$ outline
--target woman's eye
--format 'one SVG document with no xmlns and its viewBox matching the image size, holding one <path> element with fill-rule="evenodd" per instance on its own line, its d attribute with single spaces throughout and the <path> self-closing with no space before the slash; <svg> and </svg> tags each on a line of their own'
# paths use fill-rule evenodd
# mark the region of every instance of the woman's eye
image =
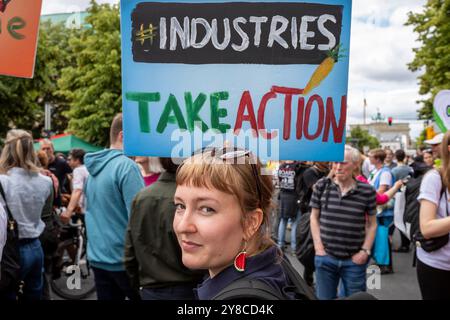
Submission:
<svg viewBox="0 0 450 320">
<path fill-rule="evenodd" d="M 201 207 L 200 210 L 205 214 L 211 214 L 216 212 L 215 210 L 209 207 Z"/>
<path fill-rule="evenodd" d="M 180 211 L 185 210 L 185 206 L 183 204 L 179 203 L 174 203 L 176 210 L 176 211 Z"/>
</svg>

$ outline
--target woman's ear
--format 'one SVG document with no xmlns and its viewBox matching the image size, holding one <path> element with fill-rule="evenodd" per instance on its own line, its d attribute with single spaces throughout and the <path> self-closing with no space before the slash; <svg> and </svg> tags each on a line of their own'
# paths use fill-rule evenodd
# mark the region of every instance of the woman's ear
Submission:
<svg viewBox="0 0 450 320">
<path fill-rule="evenodd" d="M 259 229 L 263 221 L 264 212 L 259 208 L 247 213 L 245 218 L 244 231 L 244 236 L 246 241 L 249 241 L 256 233 Z"/>
</svg>

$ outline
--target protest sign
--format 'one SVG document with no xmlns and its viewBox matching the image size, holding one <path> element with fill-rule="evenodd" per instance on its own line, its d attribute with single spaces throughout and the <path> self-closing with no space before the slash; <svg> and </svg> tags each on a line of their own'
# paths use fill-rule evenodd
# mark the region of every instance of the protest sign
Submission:
<svg viewBox="0 0 450 320">
<path fill-rule="evenodd" d="M 34 68 L 40 17 L 42 0 L 0 0 L 0 74 L 4 75 L 27 78 L 32 78 L 34 74 Z"/>
<path fill-rule="evenodd" d="M 450 129 L 450 90 L 441 90 L 436 96 L 434 100 L 433 112 L 434 118 L 441 132 L 445 132 Z"/>
<path fill-rule="evenodd" d="M 210 145 L 221 145 L 226 141 L 233 145 L 250 149 L 265 159 L 290 159 L 328 161 L 342 160 L 345 141 L 350 34 L 351 0 L 312 0 L 307 3 L 294 1 L 196 2 L 173 1 L 153 2 L 132 0 L 121 2 L 123 100 L 125 152 L 130 155 L 187 156 L 196 149 Z"/>
</svg>

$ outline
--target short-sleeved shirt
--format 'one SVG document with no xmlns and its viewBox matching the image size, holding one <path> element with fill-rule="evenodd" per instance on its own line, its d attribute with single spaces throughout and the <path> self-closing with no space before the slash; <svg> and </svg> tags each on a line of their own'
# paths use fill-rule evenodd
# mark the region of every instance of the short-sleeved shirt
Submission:
<svg viewBox="0 0 450 320">
<path fill-rule="evenodd" d="M 78 167 L 73 170 L 72 189 L 75 190 L 79 189 L 83 191 L 79 201 L 79 205 L 82 210 L 82 212 L 85 212 L 84 186 L 85 186 L 88 176 L 89 178 L 89 173 L 84 165 Z"/>
<path fill-rule="evenodd" d="M 369 177 L 369 183 L 373 186 L 378 176 L 380 176 L 379 186 L 383 185 L 387 185 L 389 189 L 393 184 L 392 178 L 392 174 L 387 170 L 383 170 L 383 168 L 379 168 L 381 169 L 374 169 L 371 173 Z"/>
<path fill-rule="evenodd" d="M 421 184 L 418 200 L 427 200 L 438 206 L 437 217 L 438 219 L 447 217 L 450 214 L 446 211 L 450 209 L 450 203 L 446 204 L 446 198 L 450 199 L 448 191 L 446 191 L 447 195 L 443 194 L 441 198 L 442 182 L 439 172 L 435 170 L 430 170 L 424 177 Z M 450 271 L 450 240 L 445 247 L 432 252 L 427 252 L 420 248 L 417 248 L 417 258 L 425 264 L 437 269 Z"/>
<path fill-rule="evenodd" d="M 397 167 L 397 163 L 393 162 L 392 162 L 388 165 L 386 164 L 385 166 L 389 168 L 391 170 Z"/>
<path fill-rule="evenodd" d="M 339 187 L 335 182 L 328 178 L 323 178 L 315 184 L 310 204 L 311 208 L 316 208 L 320 210 L 319 224 L 320 226 L 320 234 L 326 253 L 340 259 L 348 259 L 360 250 L 365 239 L 366 214 L 371 216 L 376 215 L 376 193 L 374 189 L 371 185 L 355 180 L 356 186 L 346 194 L 342 195 Z"/>
<path fill-rule="evenodd" d="M 295 192 L 296 188 L 297 181 L 297 177 L 300 169 L 299 163 L 295 162 L 291 163 L 285 163 L 279 166 L 278 175 L 280 182 L 280 190 L 284 192 Z"/>
</svg>

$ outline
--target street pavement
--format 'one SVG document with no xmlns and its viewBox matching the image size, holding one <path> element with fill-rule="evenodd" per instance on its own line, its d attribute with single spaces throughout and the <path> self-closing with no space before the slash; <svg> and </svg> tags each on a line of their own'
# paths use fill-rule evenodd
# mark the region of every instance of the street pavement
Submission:
<svg viewBox="0 0 450 320">
<path fill-rule="evenodd" d="M 408 253 L 393 253 L 393 263 L 394 273 L 384 275 L 380 275 L 380 284 L 377 288 L 370 290 L 369 288 L 368 292 L 380 300 L 421 300 L 420 292 L 416 274 L 416 268 L 412 266 L 414 251 L 412 250 Z M 297 259 L 290 255 L 288 255 L 289 260 L 300 274 L 303 274 L 303 267 Z M 394 232 L 394 247 L 398 247 L 400 242 L 399 234 Z M 287 234 L 286 238 L 287 242 L 290 237 Z M 377 283 L 373 282 L 369 281 L 369 283 Z"/>
<path fill-rule="evenodd" d="M 368 290 L 368 292 L 380 300 L 421 300 L 421 297 L 416 275 L 416 268 L 412 267 L 413 257 L 413 249 L 408 253 L 393 253 L 394 270 L 394 274 L 381 275 L 379 289 Z M 296 270 L 301 274 L 303 274 L 303 267 L 299 261 L 291 255 L 286 255 Z M 394 235 L 394 247 L 399 246 L 399 237 L 396 232 Z M 96 294 L 94 293 L 85 300 L 96 300 Z M 62 300 L 61 298 L 52 293 L 51 295 L 53 300 Z M 289 229 L 286 236 L 286 240 L 290 239 Z"/>
</svg>

